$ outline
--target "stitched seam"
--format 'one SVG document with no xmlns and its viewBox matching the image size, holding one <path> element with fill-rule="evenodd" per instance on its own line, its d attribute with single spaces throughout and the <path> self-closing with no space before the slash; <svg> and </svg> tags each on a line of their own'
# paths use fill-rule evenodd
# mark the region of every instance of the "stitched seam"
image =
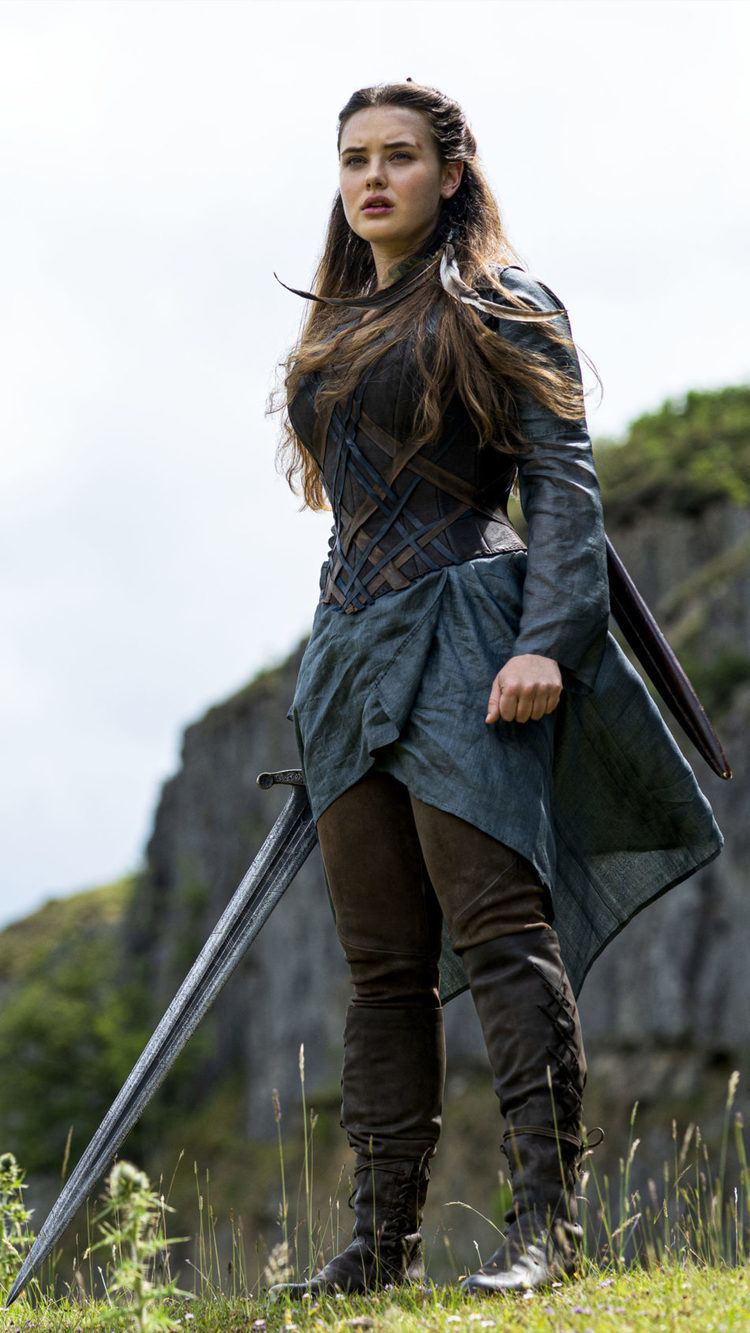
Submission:
<svg viewBox="0 0 750 1333">
<path fill-rule="evenodd" d="M 467 903 L 463 906 L 459 912 L 455 915 L 454 920 L 458 923 L 474 905 L 488 893 L 498 885 L 517 867 L 517 857 L 515 853 L 513 863 L 508 866 L 497 874 Z"/>
<path fill-rule="evenodd" d="M 393 957 L 431 959 L 436 956 L 433 951 L 392 950 L 369 945 L 363 946 L 339 934 L 340 942 L 354 950 L 360 951 L 366 954 L 375 954 Z"/>
</svg>

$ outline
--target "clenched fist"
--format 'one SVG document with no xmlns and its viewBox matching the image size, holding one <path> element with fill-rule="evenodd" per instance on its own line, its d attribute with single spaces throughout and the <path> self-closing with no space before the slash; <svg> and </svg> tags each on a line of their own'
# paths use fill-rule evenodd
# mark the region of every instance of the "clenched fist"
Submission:
<svg viewBox="0 0 750 1333">
<path fill-rule="evenodd" d="M 559 701 L 562 690 L 562 680 L 558 663 L 553 659 L 537 654 L 522 654 L 509 659 L 494 679 L 488 705 L 488 711 L 484 722 L 491 724 L 501 719 L 507 722 L 514 721 L 523 723 L 530 719 L 538 720 L 555 709 Z"/>
</svg>

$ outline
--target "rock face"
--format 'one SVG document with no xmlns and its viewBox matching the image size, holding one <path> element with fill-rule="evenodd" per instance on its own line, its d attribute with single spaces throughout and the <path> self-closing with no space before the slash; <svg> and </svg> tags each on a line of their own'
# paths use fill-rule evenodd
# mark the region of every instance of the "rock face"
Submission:
<svg viewBox="0 0 750 1333">
<path fill-rule="evenodd" d="M 689 673 L 724 742 L 735 776 L 727 783 L 714 776 L 679 730 L 666 718 L 714 808 L 727 843 L 719 858 L 641 912 L 595 962 L 579 999 L 589 1067 L 584 1113 L 587 1126 L 604 1125 L 608 1138 L 589 1163 L 594 1179 L 609 1177 L 611 1229 L 622 1215 L 622 1163 L 634 1134 L 640 1140 L 628 1185 L 647 1203 L 666 1163 L 682 1162 L 680 1143 L 721 1155 L 730 1143 L 728 1185 L 738 1178 L 728 1111 L 750 1118 L 747 1013 L 750 1008 L 750 838 L 747 737 L 750 726 L 750 387 L 688 396 L 688 400 L 635 422 L 625 445 L 601 456 L 608 533 Z M 184 733 L 180 770 L 162 788 L 142 876 L 55 904 L 0 933 L 0 1053 L 14 1080 L 0 1081 L 0 1153 L 10 1148 L 32 1172 L 28 1200 L 39 1222 L 58 1193 L 63 1146 L 75 1127 L 74 1158 L 97 1125 L 288 799 L 288 788 L 258 789 L 258 772 L 298 766 L 293 728 L 286 717 L 304 645 L 209 712 Z M 306 1107 L 316 1109 L 315 1196 L 324 1222 L 335 1197 L 341 1236 L 348 1241 L 352 1219 L 345 1207 L 352 1161 L 338 1125 L 343 1026 L 350 988 L 316 847 L 185 1049 L 123 1150 L 176 1185 L 172 1200 L 181 1206 L 179 1232 L 197 1233 L 189 1205 L 195 1182 L 176 1176 L 180 1159 L 209 1168 L 217 1216 L 244 1214 L 246 1238 L 267 1251 L 280 1237 L 276 1106 L 283 1110 L 290 1193 L 309 1141 L 301 1133 L 300 1047 L 304 1045 Z M 510 1198 L 498 1178 L 501 1124 L 472 996 L 464 992 L 445 1009 L 449 1063 L 441 1145 L 434 1162 L 425 1220 L 429 1268 L 436 1279 L 449 1278 L 497 1245 L 490 1217 L 500 1226 Z M 233 1237 L 221 1223 L 219 1241 L 225 1258 L 233 1253 Z M 82 1215 L 70 1232 L 84 1234 Z M 300 1235 L 308 1231 L 302 1202 Z"/>
<path fill-rule="evenodd" d="M 750 659 L 750 512 L 725 504 L 716 504 L 697 517 L 650 515 L 631 528 L 611 534 L 614 544 L 706 701 L 733 768 L 730 782 L 716 777 L 667 716 L 672 732 L 692 765 L 727 840 L 720 857 L 637 916 L 594 964 L 581 994 L 581 1014 L 591 1046 L 628 1047 L 646 1042 L 677 1044 L 715 1053 L 739 1051 L 749 1044 L 744 1016 L 750 1002 L 750 976 L 743 961 L 750 935 L 748 842 L 748 765 L 746 743 L 750 713 L 750 686 L 721 680 L 721 663 Z"/>
<path fill-rule="evenodd" d="M 708 703 L 735 772 L 732 782 L 718 780 L 673 727 L 715 810 L 727 843 L 720 857 L 638 915 L 593 965 L 579 999 L 589 1065 L 584 1114 L 587 1126 L 604 1125 L 608 1137 L 591 1162 L 596 1177 L 614 1182 L 609 1208 L 613 1224 L 619 1220 L 618 1173 L 632 1135 L 631 1112 L 638 1102 L 637 1149 L 629 1184 L 644 1200 L 691 1123 L 714 1154 L 720 1150 L 727 1080 L 734 1069 L 741 1073 L 735 1108 L 750 1116 L 747 1086 L 750 930 L 747 733 L 750 720 L 750 513 L 725 501 L 692 515 L 644 515 L 635 525 L 607 530 Z M 179 772 L 162 787 L 143 875 L 117 895 L 117 912 L 103 899 L 97 911 L 103 933 L 95 950 L 85 950 L 95 913 L 84 901 L 58 942 L 64 973 L 51 972 L 49 949 L 34 963 L 43 921 L 22 923 L 0 936 L 0 988 L 5 1000 L 0 1039 L 10 1059 L 24 1046 L 46 1070 L 23 1099 L 17 1089 L 0 1111 L 0 1148 L 20 1149 L 35 1171 L 28 1200 L 42 1219 L 60 1188 L 54 1153 L 40 1151 L 45 1141 L 61 1145 L 74 1121 L 80 1151 L 192 963 L 289 796 L 286 788 L 259 789 L 258 772 L 298 765 L 293 728 L 286 718 L 304 643 L 285 662 L 264 673 L 185 730 Z M 274 1089 L 282 1107 L 291 1181 L 300 1165 L 302 1105 L 299 1054 L 303 1044 L 306 1103 L 320 1113 L 316 1144 L 316 1204 L 326 1216 L 331 1197 L 337 1197 L 343 1238 L 349 1240 L 347 1141 L 338 1127 L 343 1026 L 350 988 L 316 847 L 182 1054 L 124 1151 L 142 1161 L 153 1177 L 171 1178 L 179 1154 L 210 1168 L 218 1216 L 244 1211 L 248 1239 L 268 1250 L 279 1237 Z M 497 1244 L 487 1216 L 500 1225 L 509 1200 L 498 1181 L 501 1124 L 474 1004 L 466 992 L 445 1009 L 449 1065 L 441 1144 L 434 1162 L 424 1226 L 432 1275 L 445 1281 Z M 50 1002 L 60 1012 L 65 980 L 69 1025 L 28 1024 Z M 195 1234 L 188 1180 L 177 1187 L 181 1233 Z M 218 1241 L 224 1257 L 233 1251 L 228 1227 L 220 1222 Z M 48 982 L 37 1003 L 27 1003 L 29 987 Z M 59 910 L 67 921 L 72 905 L 63 899 Z M 100 1015 L 92 1046 L 90 1017 Z M 464 1199 L 476 1212 L 450 1205 Z"/>
<path fill-rule="evenodd" d="M 748 880 L 747 762 L 744 743 L 750 710 L 750 687 L 744 684 L 722 699 L 719 729 L 735 770 L 733 782 L 720 781 L 673 728 L 716 812 L 728 844 L 719 859 L 662 898 L 633 921 L 596 962 L 583 988 L 580 1004 L 595 1082 L 598 1054 L 656 1046 L 704 1051 L 709 1058 L 742 1051 L 748 1041 L 743 1018 L 750 1007 Z M 127 924 L 126 953 L 144 969 L 157 1018 L 226 904 L 287 796 L 283 787 L 262 792 L 254 782 L 259 771 L 298 764 L 292 725 L 285 718 L 303 649 L 302 643 L 287 661 L 205 715 L 185 732 L 180 772 L 163 787 L 148 851 L 148 870 L 137 888 Z M 271 1090 L 277 1087 L 283 1105 L 299 1100 L 298 1051 L 304 1042 L 309 1090 L 336 1088 L 340 1074 L 342 1022 L 350 989 L 316 848 L 210 1013 L 200 1085 L 205 1088 L 240 1068 L 244 1076 L 246 1133 L 254 1139 L 275 1134 Z M 638 525 L 610 532 L 612 539 L 645 596 L 687 660 L 704 673 L 727 654 L 750 657 L 750 513 L 721 501 L 698 515 L 646 515 Z M 449 1048 L 453 1062 L 484 1060 L 483 1045 L 470 996 L 466 993 L 445 1008 Z"/>
<path fill-rule="evenodd" d="M 735 1108 L 750 1116 L 747 1081 L 750 968 L 748 764 L 745 742 L 750 721 L 750 512 L 724 500 L 691 515 L 646 513 L 632 526 L 608 527 L 611 538 L 694 680 L 718 728 L 735 773 L 730 783 L 715 777 L 675 726 L 671 726 L 714 809 L 727 843 L 720 857 L 638 915 L 595 963 L 582 989 L 580 1007 L 589 1066 L 584 1115 L 587 1125 L 603 1124 L 608 1137 L 589 1163 L 596 1176 L 615 1182 L 609 1210 L 619 1221 L 618 1174 L 634 1132 L 641 1141 L 630 1171 L 630 1189 L 645 1199 L 686 1129 L 695 1122 L 713 1153 L 720 1148 L 727 1078 L 734 1068 L 742 1072 Z M 185 731 L 181 771 L 163 788 L 148 849 L 148 870 L 136 888 L 125 928 L 125 965 L 140 970 L 158 1018 L 237 885 L 287 797 L 284 788 L 261 791 L 254 782 L 259 771 L 296 766 L 298 759 L 292 725 L 285 719 L 305 643 L 287 659 Z M 190 1083 L 199 1102 L 232 1077 L 241 1079 L 241 1127 L 248 1141 L 272 1143 L 276 1134 L 272 1090 L 299 1132 L 301 1095 L 298 1056 L 304 1043 L 306 1096 L 327 1115 L 327 1150 L 341 1163 L 347 1155 L 344 1134 L 338 1129 L 343 1024 L 350 988 L 316 847 L 192 1041 Z M 461 1198 L 500 1224 L 508 1200 L 498 1189 L 500 1122 L 481 1033 L 470 993 L 463 993 L 445 1008 L 449 1068 L 441 1144 L 434 1165 L 424 1233 L 435 1237 L 431 1271 L 439 1278 L 453 1277 L 441 1236 L 470 1264 L 476 1243 L 486 1252 L 496 1243 L 475 1214 L 447 1205 Z M 263 1236 L 272 1230 L 279 1188 L 273 1178 L 263 1192 L 254 1169 L 255 1195 L 264 1202 L 255 1224 Z M 590 1213 L 591 1235 L 598 1246 L 603 1236 Z"/>
<path fill-rule="evenodd" d="M 282 785 L 264 791 L 255 784 L 259 772 L 299 766 L 292 725 L 286 717 L 304 644 L 281 667 L 262 676 L 185 731 L 180 771 L 163 789 L 147 851 L 147 871 L 138 886 L 126 926 L 126 953 L 136 958 L 152 989 L 155 1016 L 162 1012 L 233 893 L 290 794 Z M 271 1090 L 277 1088 L 282 1105 L 299 1101 L 298 1049 L 304 1043 L 307 1078 L 313 1089 L 337 1077 L 336 1067 L 348 987 L 345 964 L 335 932 L 317 845 L 207 1016 L 209 1054 L 200 1081 L 205 1087 L 240 1069 L 245 1073 L 245 1129 L 251 1139 L 276 1136 Z"/>
</svg>

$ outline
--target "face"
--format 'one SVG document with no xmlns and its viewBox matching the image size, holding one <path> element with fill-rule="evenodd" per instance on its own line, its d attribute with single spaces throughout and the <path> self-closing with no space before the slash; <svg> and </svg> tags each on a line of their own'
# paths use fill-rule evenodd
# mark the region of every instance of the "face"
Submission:
<svg viewBox="0 0 750 1333">
<path fill-rule="evenodd" d="M 442 203 L 458 190 L 463 170 L 462 162 L 441 163 L 426 116 L 412 108 L 386 106 L 359 110 L 347 120 L 342 131 L 340 149 L 340 192 L 346 218 L 353 231 L 383 254 L 404 255 L 429 236 L 437 222 Z M 375 195 L 383 202 L 367 208 L 368 202 Z"/>
</svg>

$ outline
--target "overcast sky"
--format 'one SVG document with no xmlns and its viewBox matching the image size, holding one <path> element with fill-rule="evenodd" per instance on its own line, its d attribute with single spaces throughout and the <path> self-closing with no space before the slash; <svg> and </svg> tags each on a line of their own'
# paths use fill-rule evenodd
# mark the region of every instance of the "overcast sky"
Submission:
<svg viewBox="0 0 750 1333">
<path fill-rule="evenodd" d="M 748 380 L 748 5 L 728 3 L 545 0 L 517 3 L 204 0 L 16 0 L 0 5 L 0 376 L 2 623 L 2 856 L 0 924 L 22 916 L 48 898 L 105 882 L 140 865 L 161 784 L 178 766 L 181 729 L 260 669 L 285 657 L 311 624 L 330 516 L 302 513 L 273 464 L 277 425 L 263 414 L 276 363 L 297 333 L 303 303 L 274 282 L 309 285 L 337 184 L 336 115 L 355 87 L 411 76 L 459 98 L 467 112 L 512 240 L 527 264 L 569 306 L 574 336 L 598 367 L 606 392 L 588 399 L 591 434 L 620 434 L 633 417 L 692 387 L 711 387 Z"/>
</svg>

